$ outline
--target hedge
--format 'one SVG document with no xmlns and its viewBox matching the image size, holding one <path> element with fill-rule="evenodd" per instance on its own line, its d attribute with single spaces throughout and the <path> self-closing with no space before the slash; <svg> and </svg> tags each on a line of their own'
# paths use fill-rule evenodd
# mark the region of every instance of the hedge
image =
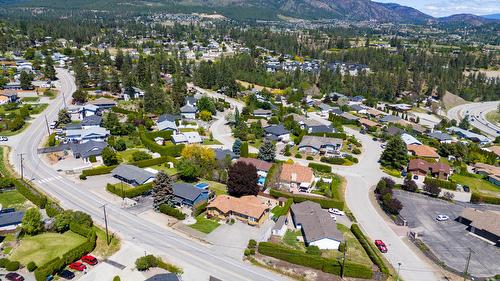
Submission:
<svg viewBox="0 0 500 281">
<path fill-rule="evenodd" d="M 208 202 L 204 201 L 200 201 L 200 202 L 194 205 L 193 207 L 193 211 L 192 216 L 195 217 L 196 217 L 204 212 L 207 208 Z"/>
<path fill-rule="evenodd" d="M 489 204 L 500 205 L 500 198 L 498 197 L 490 196 L 482 194 L 476 193 L 477 192 L 472 192 L 471 198 L 471 202 L 475 203 L 479 203 L 480 202 Z"/>
<path fill-rule="evenodd" d="M 309 200 L 320 204 L 322 208 L 336 208 L 340 210 L 343 210 L 344 206 L 344 202 L 327 198 L 311 196 L 303 195 L 296 195 L 291 193 L 273 189 L 270 190 L 270 195 L 276 198 L 283 197 L 288 198 L 292 198 L 294 202 L 294 203 L 298 203 Z"/>
<path fill-rule="evenodd" d="M 186 215 L 177 209 L 166 204 L 162 204 L 161 206 L 160 204 L 160 212 L 169 216 L 171 216 L 180 220 L 184 220 Z"/>
<path fill-rule="evenodd" d="M 114 105 L 111 109 L 113 112 L 118 113 L 124 114 L 129 115 L 127 114 L 135 113 L 135 112 L 127 110 L 126 109 L 115 106 Z"/>
<path fill-rule="evenodd" d="M 134 165 L 141 168 L 148 167 L 156 165 L 160 165 L 167 162 L 173 162 L 174 164 L 178 161 L 177 160 L 171 156 L 161 156 L 161 157 L 133 162 L 127 164 Z M 113 169 L 117 167 L 119 165 L 115 165 L 111 166 L 102 166 L 90 169 L 83 170 L 81 175 L 84 177 L 100 175 L 107 174 L 111 173 Z"/>
<path fill-rule="evenodd" d="M 323 162 L 336 165 L 344 165 L 346 162 L 346 160 L 342 158 L 330 157 L 321 157 L 320 161 Z"/>
<path fill-rule="evenodd" d="M 167 156 L 163 156 L 161 157 L 150 159 L 142 160 L 130 163 L 131 164 L 141 168 L 148 167 L 156 165 L 160 165 L 169 161 L 167 160 L 171 158 Z"/>
<path fill-rule="evenodd" d="M 47 202 L 45 207 L 47 215 L 52 218 L 53 217 L 54 217 L 63 211 L 63 210 L 58 204 L 54 202 L 49 200 Z"/>
<path fill-rule="evenodd" d="M 44 209 L 47 202 L 47 197 L 31 186 L 23 181 L 19 180 L 13 180 L 13 182 L 17 189 L 19 193 L 20 193 L 30 201 L 34 204 L 41 209 Z"/>
<path fill-rule="evenodd" d="M 322 136 L 326 137 L 337 138 L 345 140 L 347 137 L 348 136 L 344 133 L 310 133 L 307 135 L 318 136 Z"/>
<path fill-rule="evenodd" d="M 172 135 L 173 135 L 173 131 L 167 130 L 163 130 L 165 131 L 158 131 L 150 132 L 146 132 L 145 135 L 147 138 L 154 141 L 155 138 L 157 137 L 161 137 L 165 139 L 166 140 L 170 140 Z"/>
<path fill-rule="evenodd" d="M 456 189 L 456 184 L 448 181 L 437 179 L 432 178 L 430 177 L 426 177 L 424 180 L 424 184 L 432 184 L 441 188 L 455 191 Z"/>
<path fill-rule="evenodd" d="M 112 170 L 118 166 L 116 165 L 112 165 L 114 166 L 103 166 L 90 169 L 83 170 L 81 175 L 86 177 L 91 176 L 101 175 L 111 173 Z"/>
<path fill-rule="evenodd" d="M 4 189 L 13 187 L 14 185 L 15 187 L 14 180 L 15 179 L 10 178 L 0 178 L 0 189 Z"/>
<path fill-rule="evenodd" d="M 269 256 L 295 264 L 313 268 L 328 273 L 339 275 L 341 274 L 342 266 L 341 262 L 337 261 L 338 260 L 324 258 L 320 256 L 308 254 L 301 251 L 292 249 L 281 245 L 269 242 L 261 242 L 258 246 L 258 252 L 263 255 Z M 368 279 L 372 279 L 372 271 L 370 267 L 348 261 L 346 261 L 344 275 L 348 277 Z"/>
<path fill-rule="evenodd" d="M 279 216 L 287 215 L 292 204 L 293 204 L 293 200 L 292 198 L 288 198 L 283 207 L 279 207 L 275 213 L 272 213 L 277 217 L 281 217 Z"/>
<path fill-rule="evenodd" d="M 184 146 L 183 144 L 179 145 L 169 145 L 163 146 L 159 145 L 147 136 L 154 136 L 154 133 L 147 133 L 143 130 L 139 132 L 139 136 L 142 143 L 145 147 L 154 152 L 156 152 L 163 156 L 171 156 L 176 157 L 180 156 L 180 154 Z"/>
<path fill-rule="evenodd" d="M 308 167 L 309 167 L 316 171 L 321 172 L 330 173 L 332 170 L 331 166 L 326 165 L 317 163 L 312 163 L 311 161 L 308 165 Z"/>
<path fill-rule="evenodd" d="M 382 272 L 387 275 L 389 274 L 389 270 L 386 266 L 382 259 L 374 250 L 369 243 L 370 243 L 362 232 L 357 224 L 352 224 L 351 227 L 351 231 L 360 243 L 371 260 L 380 270 Z"/>
<path fill-rule="evenodd" d="M 107 191 L 121 197 L 129 198 L 133 198 L 144 194 L 152 190 L 153 188 L 153 184 L 151 183 L 144 184 L 127 190 L 123 190 L 122 194 L 122 189 L 117 185 L 113 185 L 108 183 L 106 187 Z"/>
</svg>

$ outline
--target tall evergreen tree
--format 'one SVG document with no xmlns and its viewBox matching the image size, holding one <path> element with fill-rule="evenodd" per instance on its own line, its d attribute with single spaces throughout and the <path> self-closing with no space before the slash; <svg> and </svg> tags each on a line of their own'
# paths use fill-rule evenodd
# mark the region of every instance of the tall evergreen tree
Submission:
<svg viewBox="0 0 500 281">
<path fill-rule="evenodd" d="M 381 156 L 380 162 L 383 166 L 392 168 L 400 170 L 404 168 L 408 163 L 409 160 L 406 145 L 399 136 L 393 138 L 388 141 L 386 147 Z"/>
<path fill-rule="evenodd" d="M 167 204 L 172 205 L 173 193 L 172 186 L 173 182 L 170 176 L 169 176 L 161 170 L 156 176 L 153 182 L 153 205 L 155 210 L 159 212 L 159 207 L 163 204 Z"/>
<path fill-rule="evenodd" d="M 276 148 L 275 146 L 270 140 L 266 139 L 265 138 L 264 142 L 259 149 L 258 158 L 258 159 L 269 162 L 273 162 L 275 160 L 276 154 Z"/>
</svg>

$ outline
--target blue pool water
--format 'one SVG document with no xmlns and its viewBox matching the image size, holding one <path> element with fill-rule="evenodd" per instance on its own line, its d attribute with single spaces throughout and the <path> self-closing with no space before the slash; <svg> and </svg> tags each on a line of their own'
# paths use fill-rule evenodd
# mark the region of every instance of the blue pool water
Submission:
<svg viewBox="0 0 500 281">
<path fill-rule="evenodd" d="M 194 186 L 200 189 L 206 189 L 210 186 L 209 185 L 208 183 L 202 183 L 204 182 L 200 183 L 199 183 Z"/>
<path fill-rule="evenodd" d="M 258 185 L 264 185 L 265 181 L 265 177 L 260 176 L 258 180 Z"/>
</svg>

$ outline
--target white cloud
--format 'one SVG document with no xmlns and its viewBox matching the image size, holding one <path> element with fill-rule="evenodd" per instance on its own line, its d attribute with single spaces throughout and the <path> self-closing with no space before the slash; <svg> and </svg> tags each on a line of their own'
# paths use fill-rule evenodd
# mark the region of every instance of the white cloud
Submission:
<svg viewBox="0 0 500 281">
<path fill-rule="evenodd" d="M 500 13 L 500 2 L 497 0 L 421 0 L 417 1 L 413 0 L 375 0 L 378 2 L 391 3 L 395 3 L 416 8 L 423 12 L 436 17 L 439 17 L 462 13 L 469 13 L 479 15 L 498 13 Z"/>
</svg>

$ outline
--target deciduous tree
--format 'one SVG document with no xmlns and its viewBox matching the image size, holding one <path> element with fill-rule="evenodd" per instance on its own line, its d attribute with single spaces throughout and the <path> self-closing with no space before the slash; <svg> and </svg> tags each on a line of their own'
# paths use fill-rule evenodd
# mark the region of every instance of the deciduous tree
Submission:
<svg viewBox="0 0 500 281">
<path fill-rule="evenodd" d="M 22 220 L 22 228 L 24 232 L 30 235 L 34 235 L 42 231 L 43 230 L 43 226 L 42 217 L 38 209 L 36 208 L 31 208 L 26 211 Z"/>
<path fill-rule="evenodd" d="M 228 192 L 230 195 L 238 197 L 246 195 L 257 195 L 259 190 L 257 183 L 258 178 L 256 166 L 242 162 L 237 162 L 229 169 L 228 176 L 228 182 L 227 184 Z"/>
</svg>

